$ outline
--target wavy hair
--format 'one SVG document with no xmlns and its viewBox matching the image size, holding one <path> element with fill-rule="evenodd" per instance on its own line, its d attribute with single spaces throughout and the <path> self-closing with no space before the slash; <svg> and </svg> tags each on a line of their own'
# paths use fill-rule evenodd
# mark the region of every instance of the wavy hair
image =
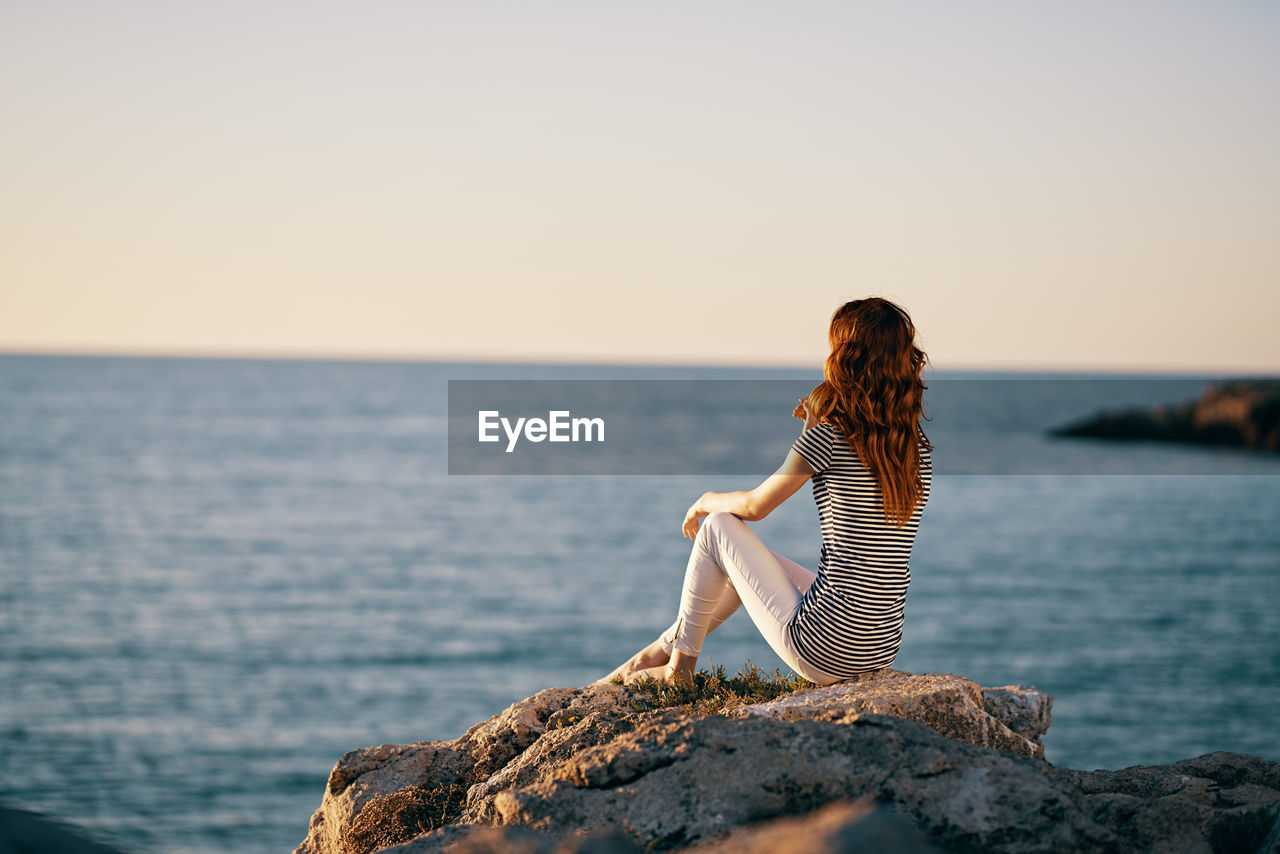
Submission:
<svg viewBox="0 0 1280 854">
<path fill-rule="evenodd" d="M 921 425 L 924 384 L 921 374 L 928 357 L 915 343 L 915 328 L 905 310 L 883 298 L 874 297 L 846 302 L 832 316 L 829 334 L 831 352 L 823 367 L 824 380 L 808 396 L 808 409 L 819 420 L 839 429 L 861 461 L 876 478 L 881 488 L 886 521 L 901 528 L 910 520 L 923 493 L 921 448 L 933 449 Z"/>
</svg>

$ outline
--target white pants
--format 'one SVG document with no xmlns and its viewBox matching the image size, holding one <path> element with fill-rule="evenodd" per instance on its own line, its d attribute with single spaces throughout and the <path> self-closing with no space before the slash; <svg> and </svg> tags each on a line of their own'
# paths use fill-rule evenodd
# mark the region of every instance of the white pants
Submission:
<svg viewBox="0 0 1280 854">
<path fill-rule="evenodd" d="M 705 518 L 696 537 L 686 570 L 677 620 L 660 638 L 668 654 L 674 649 L 694 657 L 699 656 L 705 636 L 719 626 L 742 605 L 773 650 L 788 666 L 804 678 L 821 685 L 831 684 L 841 679 L 825 673 L 804 661 L 792 642 L 787 629 L 805 593 L 816 578 L 816 574 L 766 547 L 756 534 L 740 519 L 726 512 L 715 512 Z"/>
</svg>

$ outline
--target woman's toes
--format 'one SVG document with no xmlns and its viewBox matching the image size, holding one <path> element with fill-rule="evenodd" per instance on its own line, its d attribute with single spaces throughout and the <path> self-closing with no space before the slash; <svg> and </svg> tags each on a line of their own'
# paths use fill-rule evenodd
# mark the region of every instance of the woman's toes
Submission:
<svg viewBox="0 0 1280 854">
<path fill-rule="evenodd" d="M 626 684 L 632 684 L 638 681 L 642 678 L 646 678 L 658 681 L 664 681 L 665 669 L 665 665 L 636 670 L 631 675 L 626 678 Z"/>
</svg>

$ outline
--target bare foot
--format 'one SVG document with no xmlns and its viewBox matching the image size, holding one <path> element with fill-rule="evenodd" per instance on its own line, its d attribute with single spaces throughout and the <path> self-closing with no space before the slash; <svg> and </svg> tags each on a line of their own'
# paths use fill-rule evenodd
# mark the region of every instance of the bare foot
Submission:
<svg viewBox="0 0 1280 854">
<path fill-rule="evenodd" d="M 688 687 L 692 685 L 697 662 L 697 657 L 675 650 L 672 655 L 664 671 L 664 681 Z"/>
<path fill-rule="evenodd" d="M 667 665 L 664 664 L 649 668 L 637 670 L 624 680 L 626 685 L 634 684 L 640 680 L 645 678 L 660 682 L 668 682 L 666 677 Z"/>
<path fill-rule="evenodd" d="M 634 682 L 644 671 L 666 665 L 670 657 L 664 648 L 661 639 L 657 639 L 634 655 L 626 662 L 598 681 L 598 683 L 610 683 L 620 679 L 627 684 Z"/>
<path fill-rule="evenodd" d="M 693 676 L 697 661 L 696 657 L 686 655 L 677 650 L 673 654 L 670 661 L 666 664 L 635 671 L 633 675 L 625 680 L 628 685 L 642 678 L 648 678 L 663 683 L 691 687 L 693 683 Z"/>
</svg>

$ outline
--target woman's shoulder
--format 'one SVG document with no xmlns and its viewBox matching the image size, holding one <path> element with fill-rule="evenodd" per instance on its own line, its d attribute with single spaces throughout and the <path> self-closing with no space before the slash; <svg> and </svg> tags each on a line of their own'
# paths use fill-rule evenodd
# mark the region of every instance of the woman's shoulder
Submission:
<svg viewBox="0 0 1280 854">
<path fill-rule="evenodd" d="M 835 439 L 839 439 L 843 440 L 845 438 L 839 427 L 833 423 L 825 421 L 819 421 L 811 429 L 820 430 L 825 434 Z"/>
</svg>

